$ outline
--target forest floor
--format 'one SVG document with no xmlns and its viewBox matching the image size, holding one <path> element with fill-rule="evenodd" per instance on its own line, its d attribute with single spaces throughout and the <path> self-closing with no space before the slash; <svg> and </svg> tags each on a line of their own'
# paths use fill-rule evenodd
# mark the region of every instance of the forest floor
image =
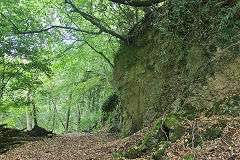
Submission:
<svg viewBox="0 0 240 160">
<path fill-rule="evenodd" d="M 151 125 L 130 136 L 125 138 L 120 138 L 115 134 L 107 133 L 107 128 L 96 132 L 88 133 L 73 133 L 57 135 L 52 138 L 44 138 L 38 141 L 30 141 L 12 148 L 7 152 L 1 155 L 0 156 L 0 160 L 107 160 L 113 157 L 114 152 L 119 151 L 123 152 L 133 147 L 137 147 L 137 142 L 141 139 L 150 131 L 154 124 L 153 122 Z M 204 141 L 202 147 L 193 148 L 193 145 L 190 145 L 191 140 L 190 139 L 194 129 L 198 128 L 198 132 L 206 131 L 209 127 L 217 123 L 218 121 L 223 119 L 223 116 L 215 116 L 211 117 L 201 117 L 192 121 L 184 120 L 183 123 L 186 133 L 180 139 L 173 143 L 169 143 L 168 147 L 164 153 L 163 159 L 170 158 L 170 160 L 182 160 L 182 158 L 188 154 L 194 153 L 195 159 L 202 160 L 240 160 L 240 117 L 232 118 L 234 117 L 224 117 L 224 119 L 227 122 L 225 127 L 221 136 L 213 140 Z M 144 155 L 140 158 L 136 158 L 139 160 L 150 159 L 154 152 L 149 155 Z M 200 134 L 196 132 L 195 137 Z"/>
<path fill-rule="evenodd" d="M 84 133 L 71 133 L 67 134 L 57 135 L 52 138 L 44 138 L 40 141 L 36 141 L 26 142 L 25 144 L 13 147 L 9 152 L 0 155 L 0 159 L 9 160 L 70 160 L 105 160 L 110 159 L 115 151 L 127 151 L 130 147 L 135 146 L 138 140 L 143 138 L 151 128 L 147 127 L 129 137 L 124 138 L 120 138 L 115 134 L 107 133 L 107 128 L 96 132 L 88 133 L 82 132 Z"/>
</svg>

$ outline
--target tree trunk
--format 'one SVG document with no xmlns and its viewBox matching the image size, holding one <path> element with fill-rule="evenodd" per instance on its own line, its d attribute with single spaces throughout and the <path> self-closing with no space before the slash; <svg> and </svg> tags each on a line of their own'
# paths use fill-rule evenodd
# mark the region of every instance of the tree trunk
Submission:
<svg viewBox="0 0 240 160">
<path fill-rule="evenodd" d="M 5 83 L 5 78 L 6 66 L 5 62 L 4 55 L 2 55 L 2 61 L 3 67 L 1 75 L 1 83 L 0 96 L 0 100 L 2 100 L 5 86 L 6 86 Z"/>
<path fill-rule="evenodd" d="M 33 105 L 33 109 L 34 123 L 34 127 L 37 127 L 38 126 L 37 119 L 36 108 L 35 103 L 31 104 Z"/>
<path fill-rule="evenodd" d="M 65 128 L 65 132 L 68 133 L 69 123 L 70 116 L 71 106 L 72 93 L 70 93 L 69 97 L 69 101 L 67 113 L 66 122 Z"/>
<path fill-rule="evenodd" d="M 31 122 L 31 118 L 29 112 L 29 107 L 30 106 L 26 105 L 26 118 L 27 126 L 27 130 L 31 130 L 32 129 Z M 29 99 L 30 91 L 29 89 L 26 95 L 26 101 L 30 100 Z"/>
<path fill-rule="evenodd" d="M 55 126 L 56 113 L 57 113 L 56 107 L 54 107 L 54 113 L 52 123 L 52 132 L 54 130 Z M 49 109 L 50 107 L 50 100 L 49 102 Z"/>
<path fill-rule="evenodd" d="M 57 115 L 63 127 L 65 128 L 65 126 L 60 116 L 59 116 L 57 108 L 55 103 L 53 99 L 51 100 L 52 102 L 54 107 L 54 111 Z"/>
<path fill-rule="evenodd" d="M 70 114 L 71 106 L 70 105 L 68 106 L 67 115 L 65 127 L 65 132 L 68 133 L 69 124 Z"/>
<path fill-rule="evenodd" d="M 78 104 L 76 107 L 77 115 L 76 119 L 77 127 L 77 132 L 80 132 L 80 124 L 81 118 L 81 114 L 80 109 Z"/>
</svg>

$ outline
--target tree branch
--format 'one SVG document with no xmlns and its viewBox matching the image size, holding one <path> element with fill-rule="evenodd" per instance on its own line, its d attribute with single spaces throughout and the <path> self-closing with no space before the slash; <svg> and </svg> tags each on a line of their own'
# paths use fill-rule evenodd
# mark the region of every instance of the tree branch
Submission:
<svg viewBox="0 0 240 160">
<path fill-rule="evenodd" d="M 16 25 L 1 12 L 0 13 L 7 21 L 8 21 L 12 24 L 15 30 L 13 31 L 17 34 L 28 34 L 39 33 L 46 32 L 52 29 L 57 28 L 67 29 L 72 30 L 79 31 L 85 33 L 94 35 L 98 35 L 102 33 L 102 32 L 100 29 L 99 32 L 93 32 L 85 30 L 84 30 L 77 28 L 72 27 L 56 26 L 52 26 L 45 29 L 34 31 L 23 31 L 25 32 L 20 31 Z"/>
<path fill-rule="evenodd" d="M 107 28 L 102 24 L 101 24 L 100 20 L 99 20 L 92 16 L 81 11 L 69 0 L 65 0 L 65 3 L 68 4 L 72 7 L 73 11 L 73 12 L 78 13 L 85 19 L 97 27 L 102 31 L 116 37 L 125 42 L 127 42 L 127 38 L 126 38 L 123 36 Z"/>
<path fill-rule="evenodd" d="M 102 52 L 98 51 L 86 41 L 85 42 L 86 44 L 97 53 L 101 55 L 111 66 L 113 69 L 114 66 L 111 62 Z"/>
<path fill-rule="evenodd" d="M 161 3 L 159 2 L 163 2 L 166 0 L 147 0 L 143 1 L 135 0 L 109 0 L 115 3 L 117 3 L 131 6 L 136 7 L 145 7 L 150 6 L 154 4 Z"/>
<path fill-rule="evenodd" d="M 9 19 L 1 12 L 0 13 L 6 20 L 12 24 L 14 29 L 18 32 L 19 32 L 19 31 L 16 25 Z"/>
<path fill-rule="evenodd" d="M 22 32 L 17 29 L 17 32 L 15 33 L 20 34 L 25 34 L 40 33 L 45 32 L 52 29 L 57 28 L 67 29 L 72 30 L 78 31 L 90 34 L 97 35 L 101 34 L 102 31 L 101 30 L 98 32 L 93 32 L 80 29 L 72 27 L 57 26 L 51 26 L 51 27 L 44 29 L 36 31 L 28 31 Z"/>
</svg>

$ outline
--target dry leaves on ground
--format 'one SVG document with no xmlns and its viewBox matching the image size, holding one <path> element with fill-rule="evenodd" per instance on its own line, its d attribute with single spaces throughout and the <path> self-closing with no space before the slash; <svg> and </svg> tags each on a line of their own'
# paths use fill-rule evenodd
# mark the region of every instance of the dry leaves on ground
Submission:
<svg viewBox="0 0 240 160">
<path fill-rule="evenodd" d="M 28 142 L 21 146 L 12 149 L 8 152 L 0 156 L 0 159 L 9 160 L 91 160 L 105 160 L 110 159 L 115 151 L 125 151 L 132 147 L 136 146 L 138 140 L 142 139 L 150 130 L 154 123 L 153 124 L 145 128 L 129 137 L 123 138 L 122 139 L 113 134 L 107 133 L 107 129 L 101 130 L 97 132 L 89 133 L 74 133 L 59 135 L 52 138 L 46 138 L 41 141 Z M 240 117 L 235 118 L 229 117 L 223 117 L 227 122 L 227 125 L 224 129 L 222 136 L 214 140 L 205 141 L 201 147 L 194 148 L 189 142 L 193 128 L 198 128 L 198 133 L 204 132 L 210 126 L 218 122 L 218 120 L 223 118 L 219 116 L 210 117 L 210 118 L 202 116 L 194 121 L 183 120 L 183 124 L 186 130 L 185 135 L 174 143 L 170 143 L 165 153 L 165 158 L 169 157 L 169 160 L 182 160 L 183 157 L 190 153 L 194 153 L 195 159 L 202 160 L 236 160 L 240 159 Z M 145 155 L 144 157 L 138 158 L 138 160 L 150 159 L 151 155 Z M 199 134 L 195 132 L 195 137 Z"/>
<path fill-rule="evenodd" d="M 113 134 L 107 133 L 106 129 L 97 132 L 89 133 L 73 133 L 58 135 L 52 138 L 44 138 L 42 141 L 28 142 L 21 146 L 12 149 L 8 152 L 2 155 L 0 155 L 0 159 L 9 160 L 86 160 L 90 159 L 97 160 L 101 160 L 110 159 L 115 151 L 119 150 L 124 151 L 128 149 L 132 146 L 136 145 L 138 140 L 144 137 L 148 130 L 148 128 L 145 128 L 129 137 L 121 139 L 117 137 L 118 136 Z"/>
</svg>

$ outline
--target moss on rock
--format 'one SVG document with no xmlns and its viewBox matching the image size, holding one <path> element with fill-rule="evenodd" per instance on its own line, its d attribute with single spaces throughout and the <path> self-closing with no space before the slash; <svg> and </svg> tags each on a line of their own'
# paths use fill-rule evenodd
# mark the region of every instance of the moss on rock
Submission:
<svg viewBox="0 0 240 160">
<path fill-rule="evenodd" d="M 168 128 L 169 132 L 169 139 L 171 142 L 175 142 L 178 139 L 183 136 L 184 132 L 184 128 L 182 124 L 181 123 L 182 121 L 178 115 L 174 114 L 169 114 L 166 118 L 166 119 L 164 123 L 167 128 Z"/>
<path fill-rule="evenodd" d="M 184 128 L 181 123 L 182 120 L 180 119 L 178 115 L 174 114 L 169 114 L 164 121 L 161 119 L 158 120 L 155 124 L 151 130 L 144 138 L 140 147 L 141 151 L 147 153 L 155 151 L 155 153 L 152 158 L 155 159 L 161 159 L 168 145 L 168 141 L 174 142 L 178 139 L 183 136 L 184 132 Z"/>
<path fill-rule="evenodd" d="M 158 146 L 157 145 L 160 141 L 164 141 L 165 139 L 165 135 L 162 130 L 161 127 L 164 127 L 165 130 L 165 126 L 161 126 L 163 125 L 163 120 L 161 119 L 159 119 L 155 124 L 151 130 L 144 138 L 141 147 L 140 145 L 141 150 L 146 151 L 144 152 L 151 151 L 154 147 Z"/>
<path fill-rule="evenodd" d="M 206 141 L 211 140 L 215 140 L 215 139 L 220 137 L 223 133 L 223 131 L 226 126 L 226 121 L 222 119 L 223 120 L 219 120 L 218 123 L 214 124 L 207 128 L 205 132 L 202 132 L 196 131 L 196 134 L 194 136 L 194 140 L 192 140 L 192 134 L 191 132 L 191 137 L 189 138 L 188 139 L 189 146 L 192 146 L 192 143 L 194 143 L 194 147 L 197 148 L 201 148 Z M 198 129 L 197 127 L 196 129 Z"/>
</svg>

